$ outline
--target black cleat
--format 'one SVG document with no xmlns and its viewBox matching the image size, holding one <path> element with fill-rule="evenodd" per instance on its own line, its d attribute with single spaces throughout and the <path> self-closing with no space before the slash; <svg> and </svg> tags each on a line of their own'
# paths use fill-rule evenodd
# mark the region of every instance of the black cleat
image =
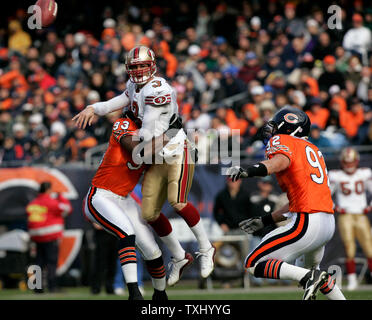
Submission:
<svg viewBox="0 0 372 320">
<path fill-rule="evenodd" d="M 129 296 L 128 300 L 144 300 L 144 299 L 138 287 L 138 284 L 136 283 L 128 283 L 127 286 L 129 292 Z"/>
<path fill-rule="evenodd" d="M 305 292 L 304 290 L 303 300 L 314 300 L 316 299 L 316 295 L 321 286 L 328 280 L 328 274 L 327 272 L 315 269 L 313 269 L 307 273 L 304 278 L 301 282 L 305 282 L 304 287 Z"/>
<path fill-rule="evenodd" d="M 167 301 L 168 299 L 168 297 L 165 290 L 161 291 L 156 289 L 154 289 L 154 292 L 152 298 L 153 301 Z"/>
<path fill-rule="evenodd" d="M 128 300 L 144 300 L 144 299 L 141 293 L 140 292 L 132 295 L 129 295 L 129 296 Z"/>
</svg>

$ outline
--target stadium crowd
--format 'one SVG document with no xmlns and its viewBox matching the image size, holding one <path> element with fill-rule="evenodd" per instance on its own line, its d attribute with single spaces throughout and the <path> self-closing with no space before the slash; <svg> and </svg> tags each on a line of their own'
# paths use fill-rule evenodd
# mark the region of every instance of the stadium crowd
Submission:
<svg viewBox="0 0 372 320">
<path fill-rule="evenodd" d="M 132 1 L 123 2 L 121 12 L 106 7 L 97 19 L 94 32 L 73 25 L 58 29 L 53 27 L 35 31 L 27 28 L 28 15 L 21 8 L 9 19 L 7 28 L 0 31 L 0 162 L 9 163 L 26 160 L 35 163 L 47 163 L 57 166 L 66 162 L 82 161 L 87 149 L 108 141 L 112 123 L 118 115 L 112 114 L 95 120 L 95 124 L 84 131 L 76 128 L 71 118 L 86 106 L 95 102 L 110 99 L 125 90 L 127 78 L 124 65 L 125 53 L 138 43 L 151 47 L 157 56 L 158 74 L 167 78 L 177 91 L 179 107 L 187 129 L 240 130 L 240 141 L 243 149 L 249 153 L 253 152 L 259 129 L 278 109 L 289 104 L 306 110 L 312 122 L 312 141 L 320 147 L 340 147 L 348 144 L 363 145 L 372 143 L 372 101 L 371 52 L 372 8 L 357 0 L 346 6 L 341 5 L 341 29 L 329 28 L 330 16 L 325 8 L 318 7 L 316 2 L 293 2 L 270 0 L 253 2 L 243 1 L 239 4 L 222 1 L 200 2 L 174 1 L 172 8 L 156 5 L 141 7 Z M 233 104 L 226 104 L 224 98 L 242 94 Z"/>
</svg>

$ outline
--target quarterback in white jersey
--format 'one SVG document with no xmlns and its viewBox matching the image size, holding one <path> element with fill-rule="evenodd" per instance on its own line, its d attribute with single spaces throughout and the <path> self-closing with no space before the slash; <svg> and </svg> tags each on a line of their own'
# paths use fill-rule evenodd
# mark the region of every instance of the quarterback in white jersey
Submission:
<svg viewBox="0 0 372 320">
<path fill-rule="evenodd" d="M 140 119 L 142 123 L 139 135 L 146 141 L 148 141 L 155 137 L 162 135 L 168 128 L 170 119 L 173 114 L 178 114 L 177 94 L 173 88 L 166 82 L 164 78 L 158 77 L 154 77 L 149 81 L 139 90 L 137 84 L 128 79 L 125 95 L 130 99 L 130 108 L 136 118 Z M 183 130 L 180 130 L 176 136 L 172 138 L 170 142 L 163 148 L 163 156 L 166 157 L 177 155 L 181 155 L 183 153 L 186 136 Z"/>
<path fill-rule="evenodd" d="M 142 186 L 142 216 L 153 228 L 170 250 L 173 256 L 172 263 L 172 276 L 168 280 L 168 285 L 173 285 L 178 281 L 183 269 L 193 262 L 193 257 L 183 250 L 171 229 L 165 227 L 164 216 L 161 212 L 162 207 L 166 199 L 175 210 L 185 221 L 195 236 L 199 244 L 200 250 L 196 255 L 200 257 L 201 275 L 204 279 L 210 275 L 214 267 L 214 257 L 216 249 L 212 246 L 205 231 L 198 211 L 187 199 L 191 187 L 194 171 L 193 149 L 187 139 L 183 130 L 179 130 L 163 148 L 161 155 L 165 160 L 168 158 L 172 159 L 171 163 L 164 161 L 160 164 L 155 163 L 146 170 Z M 169 128 L 169 121 L 174 114 L 178 114 L 178 108 L 176 92 L 163 78 L 155 76 L 156 70 L 155 55 L 150 48 L 143 46 L 137 46 L 128 52 L 126 59 L 126 68 L 129 78 L 126 89 L 121 95 L 104 102 L 99 102 L 87 107 L 73 118 L 79 127 L 85 128 L 86 124 L 91 125 L 94 115 L 104 115 L 113 111 L 129 107 L 134 117 L 142 122 L 139 136 L 147 141 L 164 133 Z"/>
<path fill-rule="evenodd" d="M 355 290 L 358 285 L 355 262 L 356 246 L 357 239 L 362 249 L 368 260 L 369 269 L 372 275 L 372 238 L 370 222 L 366 215 L 371 211 L 371 207 L 367 201 L 367 193 L 372 191 L 371 185 L 372 181 L 372 170 L 369 168 L 358 168 L 359 162 L 359 153 L 353 148 L 348 147 L 342 150 L 340 159 L 342 170 L 332 170 L 328 173 L 331 185 L 331 189 L 335 199 L 335 212 L 339 212 L 338 221 L 338 225 L 341 237 L 344 244 L 346 256 L 346 269 L 348 281 L 348 290 Z"/>
</svg>

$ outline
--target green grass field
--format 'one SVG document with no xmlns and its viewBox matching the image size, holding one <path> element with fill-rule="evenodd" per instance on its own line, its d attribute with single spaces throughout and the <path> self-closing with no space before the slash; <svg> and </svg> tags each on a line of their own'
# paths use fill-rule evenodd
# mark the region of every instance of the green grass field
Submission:
<svg viewBox="0 0 372 320">
<path fill-rule="evenodd" d="M 204 290 L 198 289 L 194 286 L 180 284 L 178 287 L 167 289 L 169 299 L 172 300 L 301 300 L 303 290 L 294 286 L 276 287 L 267 287 L 243 289 L 240 288 L 226 289 L 219 288 L 210 290 Z M 63 288 L 63 292 L 55 293 L 34 294 L 31 290 L 21 291 L 17 289 L 6 289 L 0 290 L 0 300 L 126 300 L 127 296 L 108 295 L 104 293 L 97 295 L 92 295 L 87 287 L 75 287 L 73 288 Z M 346 298 L 350 300 L 372 300 L 372 286 L 363 285 L 357 290 L 352 292 L 344 291 Z M 145 285 L 145 300 L 151 300 L 152 290 L 151 286 Z M 319 292 L 317 300 L 325 300 L 325 297 Z"/>
</svg>

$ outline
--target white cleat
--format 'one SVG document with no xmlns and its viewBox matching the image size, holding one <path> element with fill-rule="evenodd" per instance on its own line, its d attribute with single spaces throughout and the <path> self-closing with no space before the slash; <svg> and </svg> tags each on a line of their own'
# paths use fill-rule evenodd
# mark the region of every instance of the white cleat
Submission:
<svg viewBox="0 0 372 320">
<path fill-rule="evenodd" d="M 355 273 L 351 274 L 348 274 L 347 277 L 348 282 L 347 289 L 349 291 L 353 291 L 357 289 L 358 285 L 357 277 Z"/>
<path fill-rule="evenodd" d="M 205 250 L 200 250 L 200 252 L 196 252 L 196 257 L 199 258 L 200 256 L 201 276 L 202 278 L 206 278 L 211 274 L 214 269 L 214 261 L 216 250 L 216 248 L 212 245 L 211 249 Z"/>
<path fill-rule="evenodd" d="M 186 253 L 184 259 L 178 260 L 178 261 L 173 258 L 172 259 L 169 264 L 169 265 L 171 269 L 169 277 L 167 281 L 168 286 L 172 286 L 176 284 L 180 279 L 183 271 L 185 267 L 189 266 L 193 261 L 194 259 L 190 253 Z"/>
</svg>

